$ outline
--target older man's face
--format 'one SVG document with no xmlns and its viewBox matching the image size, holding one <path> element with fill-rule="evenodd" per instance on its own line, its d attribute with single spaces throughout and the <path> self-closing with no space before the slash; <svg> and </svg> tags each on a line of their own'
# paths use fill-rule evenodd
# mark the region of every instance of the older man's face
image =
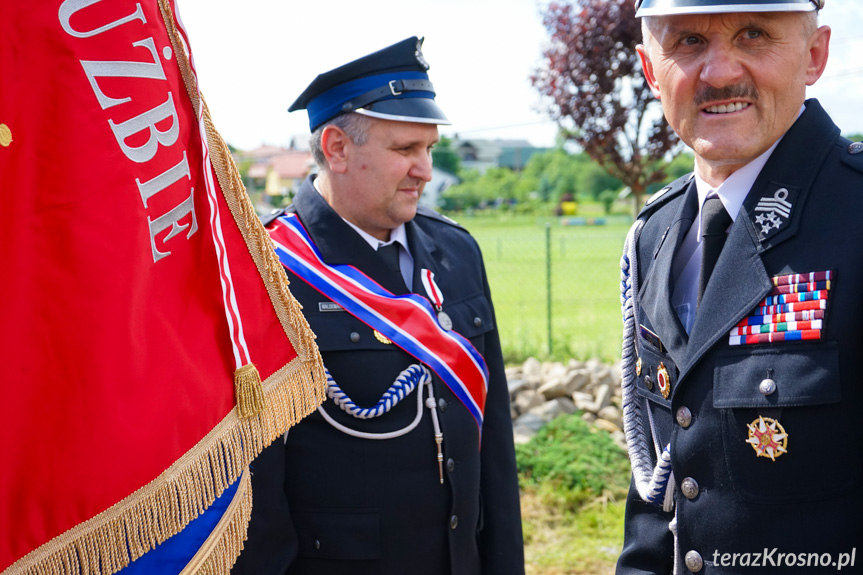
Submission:
<svg viewBox="0 0 863 575">
<path fill-rule="evenodd" d="M 822 73 L 827 60 L 830 31 L 826 26 L 815 31 L 808 14 L 777 12 L 667 16 L 651 18 L 645 37 L 645 45 L 639 48 L 646 76 L 656 97 L 661 99 L 665 116 L 682 140 L 694 150 L 699 171 L 708 182 L 717 185 L 733 172 L 759 156 L 784 134 L 794 122 L 805 98 L 805 87 L 814 83 Z"/>
</svg>

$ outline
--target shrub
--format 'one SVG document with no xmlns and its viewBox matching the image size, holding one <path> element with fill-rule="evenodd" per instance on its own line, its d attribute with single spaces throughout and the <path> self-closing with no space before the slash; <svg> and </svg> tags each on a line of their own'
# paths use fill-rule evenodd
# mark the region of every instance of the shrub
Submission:
<svg viewBox="0 0 863 575">
<path fill-rule="evenodd" d="M 617 446 L 606 432 L 592 428 L 576 414 L 559 417 L 542 428 L 528 443 L 515 446 L 521 487 L 534 490 L 550 503 L 562 505 L 574 511 L 586 503 L 600 497 L 615 499 L 625 497 L 629 485 L 630 469 L 627 455 Z"/>
</svg>

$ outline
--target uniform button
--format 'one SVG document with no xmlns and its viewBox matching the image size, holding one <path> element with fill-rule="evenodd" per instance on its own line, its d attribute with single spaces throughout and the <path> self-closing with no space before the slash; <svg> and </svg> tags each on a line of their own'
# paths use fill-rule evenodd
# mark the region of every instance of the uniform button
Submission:
<svg viewBox="0 0 863 575">
<path fill-rule="evenodd" d="M 448 405 L 446 400 L 442 398 L 441 398 L 439 399 L 438 400 L 438 408 L 441 412 L 445 412 L 447 408 Z"/>
<path fill-rule="evenodd" d="M 645 375 L 644 378 L 644 382 L 647 388 L 647 389 L 652 391 L 654 386 L 653 383 L 652 379 L 649 375 Z"/>
<path fill-rule="evenodd" d="M 354 343 L 356 343 L 360 340 L 360 336 L 359 333 L 355 332 L 351 332 L 350 336 L 350 340 Z"/>
<path fill-rule="evenodd" d="M 853 142 L 849 147 L 849 152 L 852 154 L 858 154 L 862 152 L 863 152 L 863 142 Z"/>
<path fill-rule="evenodd" d="M 475 317 L 473 320 L 475 327 L 481 327 L 483 322 L 482 323 L 482 319 L 479 317 Z"/>
<path fill-rule="evenodd" d="M 317 538 L 314 542 L 315 549 L 318 550 L 320 549 L 321 545 L 320 540 L 317 540 Z"/>
<path fill-rule="evenodd" d="M 696 550 L 691 550 L 686 553 L 685 558 L 685 564 L 688 569 L 693 572 L 698 572 L 702 570 L 703 566 L 703 561 L 702 556 Z"/>
<path fill-rule="evenodd" d="M 691 425 L 692 417 L 691 411 L 685 406 L 679 408 L 676 413 L 676 420 L 679 425 L 684 428 L 687 428 Z"/>
<path fill-rule="evenodd" d="M 452 530 L 456 529 L 458 525 L 458 519 L 457 515 L 453 515 L 450 520 L 450 526 Z"/>
<path fill-rule="evenodd" d="M 449 458 L 447 461 L 447 468 L 448 472 L 453 472 L 455 468 L 455 463 L 453 459 Z"/>
<path fill-rule="evenodd" d="M 681 490 L 683 494 L 686 498 L 691 500 L 697 497 L 699 493 L 699 487 L 696 481 L 692 477 L 687 477 L 682 481 L 681 486 Z"/>
<path fill-rule="evenodd" d="M 759 385 L 759 390 L 764 396 L 768 396 L 772 394 L 776 391 L 776 384 L 774 380 L 768 378 L 761 381 Z"/>
</svg>

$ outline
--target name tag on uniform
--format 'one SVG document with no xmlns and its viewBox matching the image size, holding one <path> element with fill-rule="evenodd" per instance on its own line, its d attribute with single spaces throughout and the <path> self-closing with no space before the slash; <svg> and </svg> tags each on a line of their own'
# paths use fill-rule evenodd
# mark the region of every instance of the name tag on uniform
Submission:
<svg viewBox="0 0 863 575">
<path fill-rule="evenodd" d="M 320 312 L 335 312 L 344 311 L 343 307 L 336 303 L 331 301 L 324 301 L 322 302 L 318 302 L 318 307 Z"/>
</svg>

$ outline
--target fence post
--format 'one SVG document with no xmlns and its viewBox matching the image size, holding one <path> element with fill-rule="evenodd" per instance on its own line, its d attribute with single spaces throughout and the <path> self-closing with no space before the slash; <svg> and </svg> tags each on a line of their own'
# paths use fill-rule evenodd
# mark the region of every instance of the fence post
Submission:
<svg viewBox="0 0 863 575">
<path fill-rule="evenodd" d="M 546 264 L 547 271 L 546 275 L 547 287 L 547 327 L 548 349 L 550 358 L 553 353 L 552 324 L 552 282 L 551 243 L 551 223 L 547 221 L 545 225 L 546 231 Z"/>
</svg>

